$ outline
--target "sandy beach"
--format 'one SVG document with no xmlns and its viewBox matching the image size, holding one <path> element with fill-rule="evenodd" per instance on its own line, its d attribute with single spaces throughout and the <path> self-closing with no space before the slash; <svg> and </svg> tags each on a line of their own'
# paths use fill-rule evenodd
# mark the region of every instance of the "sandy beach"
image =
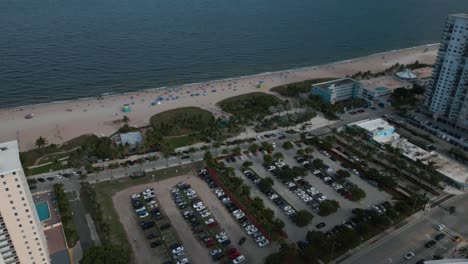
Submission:
<svg viewBox="0 0 468 264">
<path fill-rule="evenodd" d="M 276 86 L 315 78 L 340 77 L 353 74 L 359 71 L 381 71 L 396 63 L 407 64 L 417 61 L 428 64 L 433 64 L 437 54 L 438 44 L 432 44 L 423 46 L 375 54 L 364 57 L 318 66 L 268 73 L 180 86 L 163 89 L 157 89 L 104 97 L 99 100 L 97 98 L 29 106 L 0 110 L 0 142 L 18 139 L 22 152 L 34 147 L 34 142 L 40 136 L 45 137 L 49 143 L 60 144 L 68 140 L 83 134 L 90 133 L 108 136 L 117 130 L 121 125 L 115 125 L 112 121 L 120 119 L 125 115 L 129 116 L 131 126 L 143 126 L 148 124 L 150 116 L 163 111 L 186 106 L 197 106 L 212 111 L 216 116 L 221 115 L 215 104 L 224 99 L 234 96 L 252 92 L 260 92 L 271 93 L 269 89 Z M 124 114 L 122 108 L 124 104 L 130 104 L 132 112 Z M 265 87 L 260 90 L 257 86 L 260 81 L 264 81 Z M 32 119 L 24 119 L 29 112 L 35 115 Z M 158 100 L 161 104 L 155 104 Z"/>
</svg>

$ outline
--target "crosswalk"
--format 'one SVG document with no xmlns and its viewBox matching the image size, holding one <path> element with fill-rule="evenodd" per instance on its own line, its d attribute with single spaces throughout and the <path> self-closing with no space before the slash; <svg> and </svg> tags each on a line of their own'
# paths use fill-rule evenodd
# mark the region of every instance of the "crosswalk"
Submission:
<svg viewBox="0 0 468 264">
<path fill-rule="evenodd" d="M 434 227 L 441 225 L 444 225 L 445 227 L 441 232 L 445 233 L 452 238 L 458 237 L 456 236 L 462 237 L 462 235 L 456 231 L 452 229 L 446 225 L 442 223 L 441 223 L 433 218 L 427 215 L 423 217 L 424 219 L 433 224 L 434 224 Z"/>
</svg>

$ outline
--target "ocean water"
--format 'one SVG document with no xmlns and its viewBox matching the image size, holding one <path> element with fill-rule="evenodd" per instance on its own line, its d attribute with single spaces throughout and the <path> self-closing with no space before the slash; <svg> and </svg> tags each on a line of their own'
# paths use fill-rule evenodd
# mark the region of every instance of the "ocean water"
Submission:
<svg viewBox="0 0 468 264">
<path fill-rule="evenodd" d="M 0 0 L 0 108 L 95 96 L 107 93 L 117 93 L 259 73 L 327 63 L 394 49 L 438 42 L 445 18 L 450 13 L 468 11 L 468 0 L 287 0 L 52 0 Z"/>
</svg>

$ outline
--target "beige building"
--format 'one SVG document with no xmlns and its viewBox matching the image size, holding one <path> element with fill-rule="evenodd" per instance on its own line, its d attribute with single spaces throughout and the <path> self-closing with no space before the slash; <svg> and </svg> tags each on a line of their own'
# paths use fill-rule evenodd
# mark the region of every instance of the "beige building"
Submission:
<svg viewBox="0 0 468 264">
<path fill-rule="evenodd" d="M 18 263 L 31 264 L 45 264 L 50 263 L 46 240 L 22 167 L 20 162 L 18 145 L 17 141 L 6 142 L 0 144 L 0 264 Z"/>
</svg>

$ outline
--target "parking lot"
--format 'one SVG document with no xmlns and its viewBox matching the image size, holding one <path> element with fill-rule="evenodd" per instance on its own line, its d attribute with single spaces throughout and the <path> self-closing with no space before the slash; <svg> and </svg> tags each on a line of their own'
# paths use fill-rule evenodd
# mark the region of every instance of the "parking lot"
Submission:
<svg viewBox="0 0 468 264">
<path fill-rule="evenodd" d="M 369 209 L 374 205 L 392 199 L 389 194 L 380 190 L 352 173 L 348 180 L 366 192 L 366 197 L 360 201 L 356 202 L 346 199 L 341 195 L 330 185 L 326 184 L 323 180 L 309 172 L 303 180 L 309 183 L 320 193 L 324 195 L 328 199 L 339 201 L 340 208 L 330 216 L 322 217 L 312 211 L 311 207 L 307 204 L 295 193 L 291 190 L 277 178 L 272 175 L 263 165 L 263 160 L 264 154 L 256 151 L 256 155 L 242 155 L 242 160 L 238 157 L 235 162 L 225 163 L 228 165 L 236 168 L 236 175 L 242 178 L 246 184 L 250 186 L 253 193 L 264 199 L 266 205 L 275 212 L 275 216 L 283 220 L 286 225 L 285 229 L 291 239 L 296 241 L 304 238 L 304 229 L 311 230 L 315 230 L 318 223 L 326 222 L 326 226 L 320 230 L 327 231 L 335 226 L 343 223 L 353 216 L 352 209 L 356 208 Z M 246 178 L 242 172 L 242 164 L 245 160 L 250 160 L 253 164 L 250 168 L 262 178 L 268 177 L 272 178 L 274 182 L 273 189 L 288 203 L 296 210 L 308 210 L 314 214 L 313 220 L 306 228 L 299 228 L 266 196 L 257 189 L 256 184 Z M 274 152 L 280 152 L 284 154 L 283 162 L 290 167 L 297 166 L 301 166 L 294 158 L 299 147 L 296 144 L 292 149 L 286 150 L 281 147 L 282 141 L 276 141 L 276 148 Z M 341 164 L 320 153 L 317 149 L 309 154 L 324 161 L 322 162 L 331 168 L 331 174 L 341 169 L 346 170 Z"/>
<path fill-rule="evenodd" d="M 117 212 L 130 240 L 137 240 L 131 243 L 133 251 L 138 263 L 162 263 L 167 260 L 164 252 L 158 252 L 163 248 L 150 249 L 148 239 L 144 236 L 139 227 L 137 218 L 129 200 L 130 195 L 146 188 L 154 188 L 158 201 L 170 220 L 172 225 L 171 229 L 176 231 L 183 245 L 191 263 L 214 263 L 211 258 L 207 249 L 193 234 L 189 224 L 185 221 L 176 205 L 175 205 L 170 192 L 174 185 L 183 180 L 197 190 L 199 198 L 203 200 L 206 206 L 215 218 L 219 220 L 222 226 L 231 239 L 233 244 L 246 258 L 246 263 L 263 263 L 264 258 L 270 254 L 277 251 L 279 245 L 273 244 L 260 250 L 252 239 L 247 239 L 243 246 L 238 246 L 238 241 L 246 234 L 243 228 L 234 219 L 227 210 L 216 197 L 214 193 L 203 180 L 194 175 L 187 175 L 172 178 L 159 182 L 132 187 L 116 194 L 113 199 Z"/>
</svg>

